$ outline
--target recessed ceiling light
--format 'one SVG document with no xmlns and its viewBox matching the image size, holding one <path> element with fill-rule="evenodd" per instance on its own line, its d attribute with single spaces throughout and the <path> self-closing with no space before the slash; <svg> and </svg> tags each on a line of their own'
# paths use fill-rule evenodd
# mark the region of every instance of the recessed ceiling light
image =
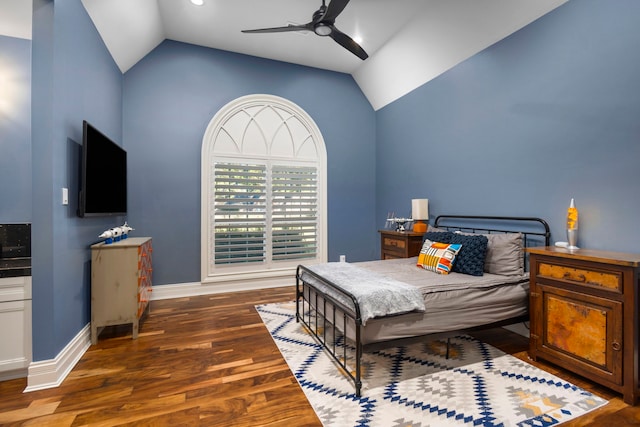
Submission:
<svg viewBox="0 0 640 427">
<path fill-rule="evenodd" d="M 203 5 L 204 4 L 204 0 L 190 0 L 192 4 L 199 6 Z"/>
</svg>

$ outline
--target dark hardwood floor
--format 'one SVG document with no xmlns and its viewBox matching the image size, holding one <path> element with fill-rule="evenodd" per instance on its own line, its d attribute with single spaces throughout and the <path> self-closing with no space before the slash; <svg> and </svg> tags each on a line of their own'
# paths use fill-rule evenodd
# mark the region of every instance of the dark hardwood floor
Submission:
<svg viewBox="0 0 640 427">
<path fill-rule="evenodd" d="M 131 326 L 106 328 L 100 336 L 98 344 L 91 347 L 60 386 L 52 389 L 23 393 L 26 383 L 25 379 L 0 382 L 0 425 L 5 426 L 241 426 L 317 426 L 321 425 L 254 308 L 256 304 L 293 300 L 294 287 L 258 291 L 230 293 L 151 302 L 151 311 L 142 324 L 139 339 L 131 340 Z M 617 426 L 640 425 L 640 407 L 631 407 L 623 403 L 620 395 L 550 365 L 535 362 L 535 365 L 609 400 L 610 404 L 562 426 Z M 473 334 L 479 338 L 521 359 L 528 360 L 526 352 L 528 340 L 517 334 L 499 328 Z"/>
</svg>

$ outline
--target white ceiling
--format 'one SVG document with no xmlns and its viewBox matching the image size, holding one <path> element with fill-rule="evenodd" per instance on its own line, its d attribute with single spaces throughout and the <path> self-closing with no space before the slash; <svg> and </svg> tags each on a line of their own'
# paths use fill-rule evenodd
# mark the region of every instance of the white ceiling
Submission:
<svg viewBox="0 0 640 427">
<path fill-rule="evenodd" d="M 31 18 L 32 12 L 32 0 L 0 0 L 0 35 L 8 36 L 25 39 L 31 39 L 31 34 L 32 22 Z"/>
<path fill-rule="evenodd" d="M 337 28 L 354 38 L 358 37 L 369 58 L 364 62 L 327 37 L 321 37 L 311 33 L 294 32 L 262 34 L 245 34 L 240 30 L 308 23 L 323 0 L 204 0 L 204 6 L 195 6 L 188 0 L 81 0 L 120 70 L 124 73 L 163 41 L 167 39 L 324 69 L 352 74 L 374 108 L 378 109 L 435 77 L 460 62 L 535 20 L 568 0 L 351 0 L 334 24 Z M 19 9 L 21 18 L 30 0 L 0 0 L 0 35 L 17 23 Z M 10 14 L 4 12 L 4 7 L 15 10 Z"/>
<path fill-rule="evenodd" d="M 203 6 L 195 6 L 188 0 L 81 0 L 123 72 L 127 70 L 165 38 L 198 45 L 341 72 L 352 73 L 362 64 L 361 60 L 327 37 L 321 37 L 308 32 L 296 32 L 265 34 L 245 34 L 240 30 L 284 26 L 291 24 L 304 24 L 311 21 L 313 13 L 321 6 L 323 0 L 206 0 Z M 424 9 L 428 2 L 421 0 L 352 0 L 336 20 L 336 27 L 352 37 L 361 36 L 364 48 L 371 56 L 413 17 Z"/>
</svg>

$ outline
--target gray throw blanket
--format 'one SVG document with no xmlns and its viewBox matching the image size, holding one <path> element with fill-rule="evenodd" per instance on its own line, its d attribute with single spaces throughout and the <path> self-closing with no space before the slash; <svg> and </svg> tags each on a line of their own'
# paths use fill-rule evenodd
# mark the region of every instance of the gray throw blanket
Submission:
<svg viewBox="0 0 640 427">
<path fill-rule="evenodd" d="M 421 292 L 415 287 L 388 277 L 356 266 L 352 264 L 341 262 L 335 262 L 309 266 L 308 268 L 322 277 L 354 295 L 360 307 L 362 323 L 366 324 L 367 319 L 405 313 L 413 311 L 425 311 L 425 306 Z M 312 276 L 303 272 L 302 276 L 303 280 L 315 286 L 321 291 L 330 295 L 337 299 L 348 307 L 354 307 L 350 299 L 345 299 L 328 287 Z"/>
</svg>

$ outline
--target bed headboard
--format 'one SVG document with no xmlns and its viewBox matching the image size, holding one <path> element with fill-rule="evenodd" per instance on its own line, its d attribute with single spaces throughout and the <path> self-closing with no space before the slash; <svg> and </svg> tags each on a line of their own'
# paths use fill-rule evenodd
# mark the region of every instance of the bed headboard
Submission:
<svg viewBox="0 0 640 427">
<path fill-rule="evenodd" d="M 534 217 L 482 216 L 456 215 L 441 215 L 436 217 L 434 227 L 440 228 L 452 231 L 460 231 L 472 233 L 513 233 L 518 232 L 523 234 L 524 244 L 525 247 L 538 246 L 550 246 L 550 228 L 546 221 L 540 218 Z"/>
<path fill-rule="evenodd" d="M 534 217 L 514 217 L 492 216 L 446 215 L 441 215 L 436 217 L 434 227 L 451 231 L 460 231 L 470 233 L 479 233 L 483 234 L 500 233 L 523 233 L 523 247 L 544 246 L 550 246 L 550 228 L 546 221 L 540 218 Z M 528 266 L 527 252 L 523 251 L 523 256 L 525 259 L 525 266 Z"/>
</svg>

